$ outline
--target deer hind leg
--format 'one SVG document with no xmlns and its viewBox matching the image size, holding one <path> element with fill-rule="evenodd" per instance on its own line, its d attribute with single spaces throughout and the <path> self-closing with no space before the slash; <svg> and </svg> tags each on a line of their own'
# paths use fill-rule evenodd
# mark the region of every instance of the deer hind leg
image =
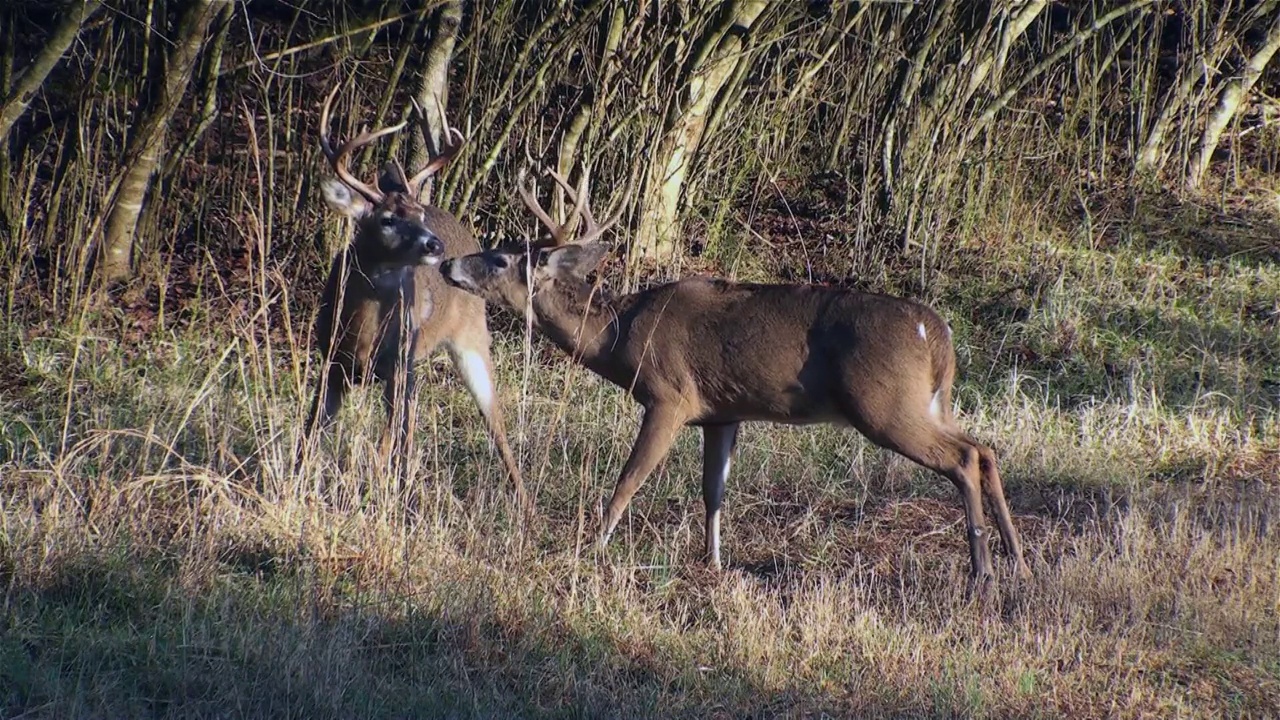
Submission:
<svg viewBox="0 0 1280 720">
<path fill-rule="evenodd" d="M 971 558 L 970 580 L 985 584 L 994 580 L 994 572 L 988 540 L 989 531 L 985 523 L 981 495 L 981 461 L 977 448 L 971 445 L 954 442 L 943 452 L 944 461 L 935 465 L 926 465 L 950 479 L 960 492 L 966 516 L 967 532 Z"/>
<path fill-rule="evenodd" d="M 976 584 L 984 585 L 994 580 L 994 571 L 987 539 L 989 532 L 985 525 L 982 503 L 982 462 L 979 446 L 970 442 L 959 433 L 950 430 L 923 413 L 919 416 L 903 415 L 903 420 L 890 427 L 866 430 L 857 422 L 853 423 L 877 444 L 894 451 L 951 480 L 959 492 L 965 512 L 971 563 L 970 580 Z"/>
<path fill-rule="evenodd" d="M 490 437 L 497 449 L 517 497 L 523 501 L 525 496 L 521 472 L 515 457 L 508 443 L 500 404 L 493 379 L 493 367 L 487 335 L 481 340 L 464 343 L 451 343 L 448 348 L 453 363 L 463 380 L 486 422 Z"/>
<path fill-rule="evenodd" d="M 1032 575 L 1024 560 L 1020 537 L 1012 521 L 994 453 L 987 447 L 965 436 L 965 440 L 976 448 L 979 455 L 982 489 L 987 501 L 994 512 L 1004 552 L 1013 559 L 1015 572 L 1023 579 L 1029 579 Z"/>
<path fill-rule="evenodd" d="M 711 564 L 717 570 L 721 569 L 720 544 L 720 516 L 725 485 L 729 472 L 739 427 L 738 423 L 722 425 L 711 425 L 703 427 L 704 445 L 702 488 L 705 511 L 705 533 L 706 553 Z"/>
<path fill-rule="evenodd" d="M 685 415 L 674 407 L 665 405 L 654 405 L 646 409 L 639 433 L 604 514 L 599 541 L 601 547 L 606 545 L 627 506 L 640 486 L 669 451 L 680 429 L 686 421 Z"/>
</svg>

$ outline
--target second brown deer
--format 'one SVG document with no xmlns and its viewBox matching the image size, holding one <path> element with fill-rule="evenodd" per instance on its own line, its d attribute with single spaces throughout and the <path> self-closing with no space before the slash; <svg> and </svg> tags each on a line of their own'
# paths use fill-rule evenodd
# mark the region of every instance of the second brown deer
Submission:
<svg viewBox="0 0 1280 720">
<path fill-rule="evenodd" d="M 951 393 L 956 367 L 949 325 L 930 307 L 907 299 L 822 286 L 742 284 L 707 278 L 690 278 L 612 299 L 587 279 L 608 250 L 594 241 L 614 222 L 597 223 L 589 210 L 585 177 L 576 190 L 561 176 L 549 172 L 576 205 L 572 221 L 558 226 L 539 205 L 531 189 L 521 183 L 518 189 L 527 206 L 551 231 L 553 246 L 491 250 L 443 262 L 440 270 L 448 282 L 520 314 L 530 307 L 536 327 L 576 361 L 630 393 L 645 409 L 640 429 L 602 519 L 599 544 L 605 545 L 637 490 L 671 448 L 681 426 L 701 426 L 704 441 L 702 482 L 706 551 L 713 566 L 721 567 L 719 530 L 724 489 L 741 421 L 766 421 L 791 424 L 830 423 L 854 427 L 874 443 L 894 451 L 948 478 L 959 490 L 967 523 L 972 580 L 985 584 L 995 579 L 981 498 L 984 494 L 994 511 L 1002 543 L 1020 577 L 1030 576 L 1005 497 L 994 453 L 959 428 L 952 414 Z M 566 227 L 585 220 L 585 236 L 571 243 Z"/>
<path fill-rule="evenodd" d="M 415 430 L 416 366 L 443 344 L 480 410 L 517 493 L 523 494 L 520 470 L 506 438 L 498 396 L 494 384 L 488 331 L 483 300 L 445 284 L 436 266 L 445 258 L 477 253 L 481 248 L 471 233 L 450 213 L 419 201 L 424 184 L 456 155 L 462 144 L 462 134 L 450 127 L 445 145 L 410 179 L 399 165 L 392 162 L 375 187 L 358 180 L 347 168 L 352 151 L 404 127 L 405 123 L 358 135 L 335 149 L 328 139 L 329 115 L 337 87 L 325 99 L 321 114 L 321 147 L 336 176 L 322 181 L 323 196 L 331 208 L 355 221 L 356 233 L 350 245 L 335 258 L 326 284 L 315 329 L 317 347 L 325 363 L 306 426 L 307 437 L 330 423 L 351 386 L 375 380 L 382 384 L 387 421 L 379 447 L 380 460 L 404 460 Z M 424 126 L 424 140 L 431 137 Z"/>
</svg>

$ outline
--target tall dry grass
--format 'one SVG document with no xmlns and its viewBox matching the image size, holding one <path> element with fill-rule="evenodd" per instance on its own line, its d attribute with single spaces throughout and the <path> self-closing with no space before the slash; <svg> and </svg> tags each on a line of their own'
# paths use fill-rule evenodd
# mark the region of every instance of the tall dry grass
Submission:
<svg viewBox="0 0 1280 720">
<path fill-rule="evenodd" d="M 872 448 L 849 431 L 752 426 L 744 432 L 730 490 L 725 532 L 730 571 L 717 575 L 702 566 L 697 437 L 690 431 L 637 499 L 607 552 L 591 547 L 600 502 L 625 458 L 637 423 L 635 407 L 617 390 L 561 360 L 524 365 L 520 334 L 505 334 L 498 351 L 500 382 L 538 512 L 525 516 L 503 492 L 502 474 L 469 397 L 442 363 L 431 373 L 412 484 L 403 488 L 371 462 L 379 410 L 371 392 L 352 404 L 306 466 L 294 467 L 291 455 L 312 371 L 301 337 L 268 346 L 247 309 L 130 343 L 81 329 L 5 327 L 7 366 L 17 370 L 4 416 L 2 536 L 6 631 L 0 649 L 5 708 L 38 716 L 796 716 L 1270 716 L 1280 695 L 1279 547 L 1274 533 L 1276 430 L 1273 409 L 1242 420 L 1231 407 L 1169 407 L 1142 390 L 1064 406 L 1044 380 L 1014 373 L 978 383 L 981 368 L 963 368 L 962 423 L 997 447 L 1037 579 L 1024 585 L 1003 577 L 998 598 L 984 604 L 965 597 L 962 514 L 944 481 Z"/>
<path fill-rule="evenodd" d="M 1003 392 L 965 394 L 963 422 L 997 446 L 1037 577 L 1028 585 L 1001 584 L 1001 597 L 989 606 L 965 599 L 962 516 L 946 484 L 842 431 L 758 426 L 744 432 L 725 525 L 730 571 L 714 576 L 701 565 L 696 439 L 691 432 L 642 492 L 608 552 L 598 556 L 591 545 L 599 504 L 625 458 L 637 418 L 621 393 L 564 366 L 534 367 L 524 396 L 518 345 L 501 348 L 503 398 L 525 418 L 514 428 L 538 512 L 524 517 L 511 504 L 469 398 L 443 371 L 428 396 L 414 484 L 400 489 L 371 463 L 379 410 L 371 398 L 351 406 L 313 464 L 295 469 L 288 457 L 305 402 L 286 363 L 277 361 L 273 386 L 259 345 L 214 331 L 160 341 L 138 358 L 107 338 L 55 331 L 26 339 L 9 329 L 26 371 L 22 396 L 5 401 L 1 561 L 7 607 L 0 665 L 7 709 L 50 717 L 118 715 L 475 715 L 702 716 L 719 707 L 729 714 L 1044 716 L 1269 716 L 1277 699 L 1277 570 L 1274 414 L 1242 424 L 1224 409 L 1170 410 L 1149 399 L 1112 397 L 1065 409 L 1033 378 L 1010 376 Z"/>
</svg>

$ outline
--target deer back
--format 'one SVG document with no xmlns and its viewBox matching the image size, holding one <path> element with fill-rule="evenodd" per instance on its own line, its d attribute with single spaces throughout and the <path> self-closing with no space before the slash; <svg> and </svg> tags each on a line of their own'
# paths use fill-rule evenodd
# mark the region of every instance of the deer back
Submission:
<svg viewBox="0 0 1280 720">
<path fill-rule="evenodd" d="M 798 423 L 839 421 L 847 413 L 830 403 L 838 389 L 856 385 L 870 417 L 879 416 L 874 407 L 893 405 L 894 397 L 880 397 L 876 386 L 865 378 L 908 375 L 933 391 L 947 383 L 955 369 L 948 325 L 930 307 L 907 299 L 817 286 L 741 284 L 706 278 L 690 278 L 618 298 L 604 298 L 598 290 L 567 277 L 542 283 L 534 292 L 533 305 L 540 328 L 557 344 L 596 373 L 627 390 L 642 404 L 680 401 L 703 423 L 748 419 Z"/>
</svg>

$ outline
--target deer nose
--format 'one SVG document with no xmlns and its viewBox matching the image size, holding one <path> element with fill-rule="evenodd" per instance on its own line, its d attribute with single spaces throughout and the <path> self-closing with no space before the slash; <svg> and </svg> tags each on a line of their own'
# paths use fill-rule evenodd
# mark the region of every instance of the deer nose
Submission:
<svg viewBox="0 0 1280 720">
<path fill-rule="evenodd" d="M 435 235 L 428 232 L 421 232 L 417 238 L 417 244 L 420 251 L 424 258 L 438 262 L 444 253 L 444 245 Z"/>
<path fill-rule="evenodd" d="M 440 264 L 440 271 L 447 284 L 466 290 L 471 286 L 460 258 L 447 259 Z"/>
</svg>

